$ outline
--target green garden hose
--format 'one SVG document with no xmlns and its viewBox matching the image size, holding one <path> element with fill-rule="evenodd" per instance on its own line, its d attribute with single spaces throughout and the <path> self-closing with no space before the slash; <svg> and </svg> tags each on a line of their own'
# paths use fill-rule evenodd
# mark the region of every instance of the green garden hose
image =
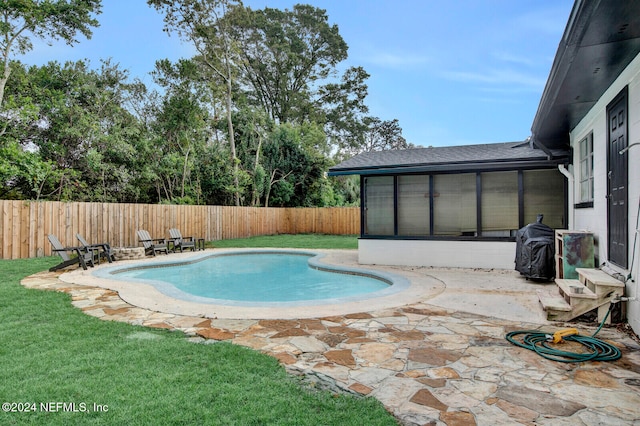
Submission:
<svg viewBox="0 0 640 426">
<path fill-rule="evenodd" d="M 562 362 L 611 361 L 618 360 L 621 356 L 621 352 L 618 348 L 594 337 L 599 333 L 610 313 L 613 306 L 612 302 L 605 317 L 596 331 L 592 336 L 581 336 L 577 334 L 572 334 L 567 336 L 563 336 L 561 340 L 568 341 L 577 342 L 586 347 L 589 351 L 582 353 L 564 351 L 550 345 L 553 335 L 543 332 L 531 330 L 523 330 L 510 332 L 506 335 L 506 339 L 513 344 L 536 352 L 541 356 L 550 360 Z M 524 335 L 521 341 L 516 339 L 515 336 Z"/>
</svg>

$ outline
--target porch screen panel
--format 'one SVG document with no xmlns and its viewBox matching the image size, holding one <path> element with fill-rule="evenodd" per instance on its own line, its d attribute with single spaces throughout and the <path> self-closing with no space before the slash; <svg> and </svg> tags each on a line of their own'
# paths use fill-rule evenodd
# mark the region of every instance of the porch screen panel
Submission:
<svg viewBox="0 0 640 426">
<path fill-rule="evenodd" d="M 365 187 L 365 226 L 364 233 L 367 235 L 394 235 L 394 181 L 392 176 L 381 176 L 379 177 L 368 177 L 364 179 Z"/>
<path fill-rule="evenodd" d="M 464 174 L 442 175 L 434 175 L 433 209 L 434 213 L 434 234 L 444 236 L 476 236 L 477 227 L 476 176 L 473 172 Z"/>
<path fill-rule="evenodd" d="M 398 177 L 398 232 L 400 236 L 425 236 L 429 234 L 429 216 L 430 212 L 429 187 L 429 175 L 408 175 Z"/>
<path fill-rule="evenodd" d="M 518 176 L 517 171 L 509 171 L 507 172 L 496 172 L 482 173 L 481 178 L 482 186 L 481 196 L 482 236 L 510 236 L 512 231 L 519 229 L 518 202 Z"/>
<path fill-rule="evenodd" d="M 535 222 L 538 214 L 544 214 L 543 223 L 554 229 L 561 229 L 566 227 L 567 223 L 564 214 L 564 176 L 554 168 L 549 170 L 535 170 L 523 172 L 524 200 L 524 215 L 525 225 L 531 223 Z"/>
</svg>

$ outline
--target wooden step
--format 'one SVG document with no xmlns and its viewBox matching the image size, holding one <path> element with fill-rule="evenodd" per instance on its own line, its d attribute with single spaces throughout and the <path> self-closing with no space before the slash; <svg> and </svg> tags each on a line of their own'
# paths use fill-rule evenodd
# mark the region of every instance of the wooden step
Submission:
<svg viewBox="0 0 640 426">
<path fill-rule="evenodd" d="M 565 279 L 555 279 L 559 295 L 568 303 L 571 308 L 571 315 L 562 315 L 563 320 L 570 320 L 590 311 L 596 309 L 605 302 L 596 294 L 579 280 Z M 582 291 L 582 293 L 578 293 L 578 291 Z"/>
<path fill-rule="evenodd" d="M 595 285 L 598 285 L 614 287 L 619 287 L 624 288 L 625 284 L 622 282 L 607 274 L 601 270 L 597 269 L 585 268 L 576 268 L 576 272 L 577 272 L 579 276 L 579 280 L 584 284 L 591 283 Z"/>
<path fill-rule="evenodd" d="M 554 294 L 544 290 L 536 290 L 539 299 L 541 303 L 545 310 L 548 308 L 559 311 L 570 312 L 572 307 L 565 301 L 563 297 L 558 294 Z"/>
<path fill-rule="evenodd" d="M 579 280 L 597 296 L 600 303 L 601 301 L 598 313 L 599 319 L 608 308 L 608 303 L 607 303 L 605 307 L 604 303 L 612 300 L 618 296 L 624 296 L 625 284 L 602 271 L 602 270 L 586 268 L 575 268 L 579 276 Z"/>
<path fill-rule="evenodd" d="M 600 307 L 584 306 L 585 305 L 571 306 L 559 295 L 555 296 L 551 295 L 538 295 L 539 299 L 545 300 L 541 302 L 546 313 L 547 320 L 552 321 L 570 321 L 582 315 L 595 309 L 598 309 L 598 313 L 600 316 Z M 608 303 L 606 307 L 608 308 Z"/>
<path fill-rule="evenodd" d="M 599 269 L 587 268 L 575 268 L 575 272 L 579 275 L 577 280 L 559 278 L 555 280 L 557 287 L 557 294 L 541 290 L 537 291 L 539 300 L 547 314 L 547 319 L 555 321 L 569 321 L 593 310 L 598 309 L 598 321 L 602 321 L 607 313 L 612 300 L 618 296 L 623 296 L 625 284 Z M 606 323 L 610 323 L 609 317 Z"/>
<path fill-rule="evenodd" d="M 602 321 L 608 310 L 611 298 L 601 298 L 596 295 L 587 288 L 584 289 L 582 294 L 578 294 L 571 291 L 570 287 L 574 286 L 580 281 L 574 280 L 556 280 L 557 288 L 553 291 L 537 290 L 538 297 L 547 315 L 547 320 L 552 321 L 569 321 L 595 309 L 598 309 L 598 321 Z M 609 318 L 606 323 L 611 323 Z M 565 287 L 564 291 L 562 287 Z"/>
<path fill-rule="evenodd" d="M 570 305 L 565 301 L 563 297 L 558 294 L 553 294 L 546 290 L 537 290 L 538 299 L 547 315 L 547 320 L 552 321 L 566 321 L 571 319 L 571 313 L 572 309 Z"/>
<path fill-rule="evenodd" d="M 560 291 L 560 295 L 566 298 L 587 299 L 596 299 L 599 297 L 597 295 L 581 282 L 579 280 L 565 279 L 556 279 L 555 282 L 557 284 Z M 567 302 L 571 303 L 567 299 Z"/>
<path fill-rule="evenodd" d="M 576 268 L 580 281 L 593 291 L 598 297 L 598 321 L 602 321 L 607 314 L 612 300 L 620 296 L 624 296 L 625 287 L 625 283 L 609 275 L 603 271 L 598 269 L 584 268 Z M 606 325 L 611 323 L 611 317 L 607 317 Z"/>
</svg>

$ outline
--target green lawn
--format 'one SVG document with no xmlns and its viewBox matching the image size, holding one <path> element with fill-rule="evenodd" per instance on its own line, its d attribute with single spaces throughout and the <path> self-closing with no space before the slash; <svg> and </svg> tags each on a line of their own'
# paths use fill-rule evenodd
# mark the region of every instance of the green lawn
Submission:
<svg viewBox="0 0 640 426">
<path fill-rule="evenodd" d="M 288 248 L 331 249 L 357 249 L 358 237 L 354 235 L 333 235 L 299 234 L 293 235 L 287 234 L 280 235 L 272 235 L 238 239 L 222 240 L 210 242 L 207 246 L 219 248 Z"/>
<path fill-rule="evenodd" d="M 189 343 L 181 333 L 103 321 L 86 315 L 71 305 L 68 294 L 22 288 L 19 281 L 22 277 L 44 270 L 59 261 L 55 258 L 0 261 L 0 374 L 0 402 L 16 403 L 15 408 L 36 408 L 35 412 L 0 412 L 0 425 L 22 424 L 189 425 L 205 424 L 218 425 L 390 425 L 396 423 L 377 400 L 313 391 L 285 372 L 275 359 L 252 350 L 226 343 L 208 345 Z M 45 407 L 58 412 L 42 412 Z M 325 237 L 310 237 L 317 242 Z M 64 412 L 74 408 L 77 412 Z"/>
</svg>

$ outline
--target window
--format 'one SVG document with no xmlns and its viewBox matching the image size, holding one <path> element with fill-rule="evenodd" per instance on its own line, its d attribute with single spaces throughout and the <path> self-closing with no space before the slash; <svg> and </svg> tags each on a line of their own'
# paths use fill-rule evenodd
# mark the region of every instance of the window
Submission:
<svg viewBox="0 0 640 426">
<path fill-rule="evenodd" d="M 553 228 L 566 228 L 566 217 L 565 178 L 556 168 L 549 169 L 500 171 L 468 173 L 368 176 L 363 178 L 362 236 L 379 237 L 411 238 L 474 237 L 490 239 L 511 239 L 519 228 L 529 223 L 535 222 L 538 214 L 544 214 L 544 223 Z"/>
<path fill-rule="evenodd" d="M 544 218 L 543 223 L 552 228 L 557 229 L 563 228 L 567 226 L 564 216 L 564 207 L 565 203 L 564 188 L 564 178 L 560 172 L 556 170 L 532 170 L 523 172 L 524 208 L 524 225 L 535 222 L 538 214 L 543 214 Z"/>
<path fill-rule="evenodd" d="M 429 175 L 407 175 L 405 176 L 398 176 L 398 234 L 401 236 L 425 236 L 429 235 L 430 194 L 429 193 Z"/>
<path fill-rule="evenodd" d="M 476 173 L 464 173 L 466 174 L 434 175 L 434 192 L 433 196 L 434 210 L 434 235 L 467 236 L 475 236 L 477 229 L 477 220 Z"/>
<path fill-rule="evenodd" d="M 593 134 L 591 133 L 579 142 L 579 153 L 580 157 L 579 161 L 580 167 L 580 202 L 582 203 L 593 202 L 594 196 L 593 160 Z"/>
<path fill-rule="evenodd" d="M 365 201 L 364 205 L 365 211 L 365 222 L 364 235 L 394 235 L 394 180 L 393 176 L 382 176 L 380 177 L 369 177 L 365 178 Z"/>
<path fill-rule="evenodd" d="M 482 236 L 507 236 L 511 236 L 511 231 L 519 229 L 518 202 L 518 171 L 509 171 L 507 172 L 490 172 L 481 174 L 481 198 Z"/>
</svg>

